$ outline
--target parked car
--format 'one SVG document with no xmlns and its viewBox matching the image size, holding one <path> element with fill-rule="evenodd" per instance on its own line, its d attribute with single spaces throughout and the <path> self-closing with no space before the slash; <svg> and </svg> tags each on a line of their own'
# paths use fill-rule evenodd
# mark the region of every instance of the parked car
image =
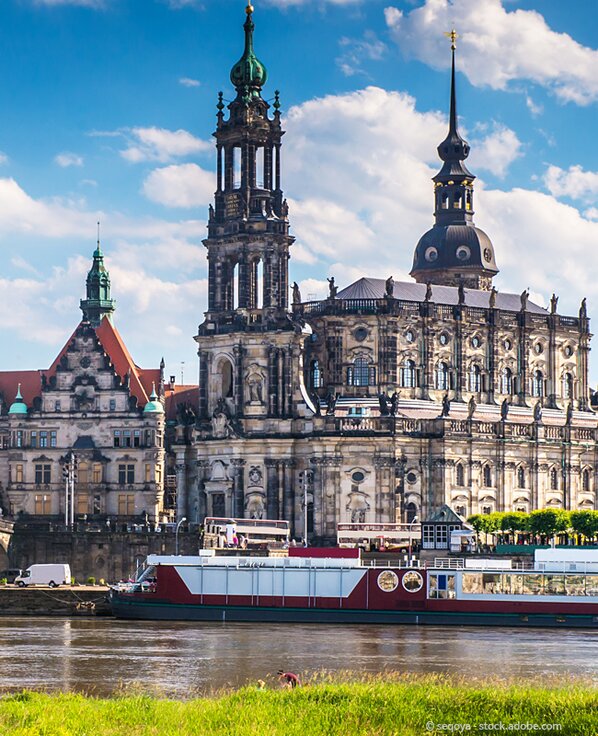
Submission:
<svg viewBox="0 0 598 736">
<path fill-rule="evenodd" d="M 15 578 L 14 583 L 20 587 L 32 585 L 48 585 L 51 587 L 57 587 L 60 585 L 70 585 L 71 579 L 71 573 L 69 564 L 62 564 L 54 563 L 52 564 L 35 564 L 31 566 L 19 576 Z"/>
</svg>

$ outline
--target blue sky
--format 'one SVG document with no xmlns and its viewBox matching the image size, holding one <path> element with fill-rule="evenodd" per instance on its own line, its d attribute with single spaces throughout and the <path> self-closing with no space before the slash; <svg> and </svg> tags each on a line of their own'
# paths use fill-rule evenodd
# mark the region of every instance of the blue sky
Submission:
<svg viewBox="0 0 598 736">
<path fill-rule="evenodd" d="M 341 286 L 360 276 L 407 278 L 416 241 L 432 225 L 432 175 L 440 168 L 435 148 L 445 135 L 451 50 L 443 32 L 455 24 L 458 31 L 458 108 L 462 132 L 472 145 L 471 170 L 478 176 L 475 220 L 493 239 L 499 267 L 498 288 L 519 293 L 528 286 L 535 300 L 546 303 L 554 290 L 562 313 L 575 314 L 584 295 L 592 317 L 598 302 L 598 150 L 594 138 L 598 92 L 598 24 L 594 0 L 577 0 L 572 4 L 545 0 L 255 0 L 256 51 L 270 72 L 264 97 L 280 88 L 286 125 L 283 172 L 295 237 L 290 279 L 300 282 L 304 297 L 324 294 L 327 276 L 334 275 Z M 231 97 L 229 70 L 243 49 L 244 0 L 1 0 L 0 13 L 0 291 L 4 306 L 0 327 L 0 369 L 46 368 L 76 325 L 98 218 L 118 306 L 117 324 L 138 364 L 150 367 L 166 356 L 167 371 L 180 375 L 183 360 L 186 382 L 197 378 L 193 336 L 206 308 L 205 221 L 214 186 L 212 136 L 217 91 Z M 598 381 L 598 360 L 593 360 L 593 384 Z"/>
</svg>

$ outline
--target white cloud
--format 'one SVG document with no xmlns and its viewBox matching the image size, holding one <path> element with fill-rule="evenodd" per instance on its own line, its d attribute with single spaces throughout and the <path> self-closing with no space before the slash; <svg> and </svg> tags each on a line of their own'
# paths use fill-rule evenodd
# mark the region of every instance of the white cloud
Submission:
<svg viewBox="0 0 598 736">
<path fill-rule="evenodd" d="M 571 166 L 568 170 L 564 170 L 554 165 L 550 165 L 547 170 L 544 177 L 544 182 L 546 187 L 553 196 L 558 197 L 564 197 L 589 203 L 597 200 L 598 196 L 598 172 L 584 171 L 580 165 Z"/>
<path fill-rule="evenodd" d="M 179 80 L 179 84 L 186 87 L 191 88 L 195 88 L 201 86 L 201 82 L 195 79 L 187 77 L 180 77 Z"/>
<path fill-rule="evenodd" d="M 530 96 L 526 94 L 526 105 L 530 112 L 533 117 L 537 117 L 543 113 L 544 109 L 542 105 L 535 102 Z"/>
<path fill-rule="evenodd" d="M 521 155 L 521 142 L 514 131 L 502 125 L 495 125 L 493 131 L 486 137 L 480 141 L 472 140 L 471 145 L 472 152 L 467 165 L 474 169 L 479 168 L 490 172 L 501 178 L 505 176 L 510 165 Z"/>
<path fill-rule="evenodd" d="M 587 105 L 598 98 L 598 51 L 581 45 L 566 33 L 558 33 L 550 28 L 541 14 L 535 11 L 518 9 L 507 11 L 500 0 L 425 0 L 423 5 L 406 13 L 392 6 L 385 9 L 386 22 L 396 42 L 405 53 L 437 68 L 447 67 L 451 61 L 446 41 L 440 31 L 455 27 L 462 30 L 458 45 L 459 68 L 474 85 L 505 90 L 513 80 L 528 80 L 550 89 L 561 101 Z"/>
<path fill-rule="evenodd" d="M 83 166 L 84 162 L 83 158 L 79 155 L 74 153 L 67 152 L 63 152 L 55 156 L 54 160 L 57 165 L 63 168 L 74 167 L 79 167 Z"/>
<path fill-rule="evenodd" d="M 127 160 L 134 163 L 149 161 L 156 161 L 165 163 L 177 158 L 200 152 L 211 151 L 213 147 L 210 143 L 197 138 L 187 131 L 180 129 L 175 131 L 154 127 L 144 128 L 138 127 L 122 133 L 127 135 L 131 138 L 129 147 L 121 152 L 121 156 Z"/>
<path fill-rule="evenodd" d="M 336 60 L 337 65 L 346 76 L 352 76 L 356 74 L 364 73 L 362 67 L 364 60 L 370 60 L 377 61 L 382 59 L 387 50 L 386 44 L 379 39 L 374 32 L 369 30 L 364 33 L 363 39 L 353 39 L 345 37 L 340 39 L 339 44 L 343 50 L 341 54 Z"/>
<path fill-rule="evenodd" d="M 212 200 L 215 186 L 214 175 L 195 164 L 173 165 L 157 169 L 151 172 L 145 180 L 143 186 L 143 192 L 148 199 L 169 207 L 186 208 L 205 206 Z"/>
</svg>

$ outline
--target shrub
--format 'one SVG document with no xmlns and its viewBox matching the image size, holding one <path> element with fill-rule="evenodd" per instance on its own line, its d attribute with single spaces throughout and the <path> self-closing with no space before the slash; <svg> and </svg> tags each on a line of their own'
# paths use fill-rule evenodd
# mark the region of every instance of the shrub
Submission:
<svg viewBox="0 0 598 736">
<path fill-rule="evenodd" d="M 90 585 L 95 585 L 96 583 L 96 578 L 93 576 L 89 576 L 87 579 L 87 584 Z"/>
<path fill-rule="evenodd" d="M 6 577 L 2 577 L 4 578 L 0 578 L 0 585 L 7 585 L 8 581 Z"/>
</svg>

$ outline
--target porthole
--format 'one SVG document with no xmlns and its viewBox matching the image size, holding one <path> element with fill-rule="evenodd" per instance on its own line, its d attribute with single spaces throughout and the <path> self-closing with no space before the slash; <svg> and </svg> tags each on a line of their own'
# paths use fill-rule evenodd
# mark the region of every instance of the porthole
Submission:
<svg viewBox="0 0 598 736">
<path fill-rule="evenodd" d="M 363 482 L 365 479 L 365 474 L 360 471 L 356 471 L 352 473 L 351 477 L 354 482 L 359 483 Z"/>
<path fill-rule="evenodd" d="M 357 341 L 363 341 L 367 338 L 369 333 L 367 329 L 363 327 L 358 327 L 354 332 L 354 336 Z"/>
<path fill-rule="evenodd" d="M 413 471 L 409 471 L 406 475 L 406 479 L 408 483 L 412 485 L 416 483 L 417 481 L 417 474 Z"/>
<path fill-rule="evenodd" d="M 440 337 L 439 335 L 439 340 L 440 344 L 444 346 L 448 344 L 449 340 L 449 337 L 447 333 L 441 333 Z"/>
<path fill-rule="evenodd" d="M 425 254 L 425 259 L 429 262 L 434 262 L 438 257 L 438 250 L 434 247 L 430 247 L 426 249 Z"/>
<path fill-rule="evenodd" d="M 462 261 L 466 261 L 470 259 L 471 255 L 471 251 L 469 247 L 462 245 L 457 248 L 456 252 L 456 256 L 458 260 Z"/>
<path fill-rule="evenodd" d="M 396 573 L 390 570 L 382 571 L 378 576 L 377 581 L 378 586 L 382 591 L 387 593 L 392 592 L 397 589 L 399 582 L 398 577 Z"/>
<path fill-rule="evenodd" d="M 412 570 L 407 572 L 403 575 L 402 582 L 403 587 L 407 592 L 414 593 L 418 592 L 423 586 L 423 576 L 417 571 Z"/>
<path fill-rule="evenodd" d="M 412 330 L 408 330 L 405 336 L 406 341 L 409 343 L 413 343 L 415 339 L 415 334 Z"/>
</svg>

